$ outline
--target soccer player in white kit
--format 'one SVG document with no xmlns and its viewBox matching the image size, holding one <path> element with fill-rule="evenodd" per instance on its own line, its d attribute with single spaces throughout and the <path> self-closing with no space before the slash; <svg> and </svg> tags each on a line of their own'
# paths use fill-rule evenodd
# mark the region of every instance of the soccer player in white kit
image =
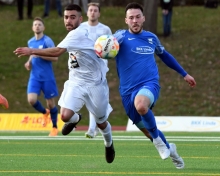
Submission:
<svg viewBox="0 0 220 176">
<path fill-rule="evenodd" d="M 62 132 L 63 135 L 67 135 L 74 129 L 81 119 L 81 115 L 77 113 L 85 105 L 90 112 L 93 113 L 97 124 L 103 137 L 105 146 L 105 158 L 108 163 L 112 163 L 115 157 L 115 152 L 113 144 L 111 126 L 107 120 L 108 116 L 112 109 L 109 106 L 109 89 L 106 83 L 106 78 L 105 78 L 108 68 L 104 61 L 96 56 L 94 49 L 94 40 L 90 38 L 90 34 L 87 28 L 80 25 L 82 21 L 82 10 L 78 5 L 70 4 L 64 9 L 64 23 L 67 30 L 70 31 L 64 39 L 64 40 L 59 43 L 57 47 L 44 49 L 33 49 L 26 47 L 20 47 L 15 50 L 14 53 L 19 56 L 31 55 L 46 56 L 57 57 L 65 52 L 69 52 L 69 59 L 68 63 L 69 69 L 69 79 L 65 82 L 63 91 L 58 103 L 61 107 L 61 118 L 65 123 Z"/>
<path fill-rule="evenodd" d="M 90 34 L 91 39 L 93 39 L 94 41 L 98 40 L 96 39 L 102 35 L 112 35 L 111 29 L 107 26 L 99 22 L 100 12 L 100 7 L 99 3 L 92 2 L 88 4 L 88 9 L 87 13 L 88 21 L 82 23 L 81 25 L 87 28 Z M 99 130 L 96 123 L 95 118 L 93 113 L 89 112 L 89 126 L 88 130 L 85 134 L 86 137 L 89 138 L 93 138 L 98 135 Z M 108 65 L 108 61 L 105 59 L 102 60 Z M 111 106 L 109 103 L 109 107 L 111 110 Z M 105 80 L 106 82 L 107 85 L 107 80 Z"/>
</svg>

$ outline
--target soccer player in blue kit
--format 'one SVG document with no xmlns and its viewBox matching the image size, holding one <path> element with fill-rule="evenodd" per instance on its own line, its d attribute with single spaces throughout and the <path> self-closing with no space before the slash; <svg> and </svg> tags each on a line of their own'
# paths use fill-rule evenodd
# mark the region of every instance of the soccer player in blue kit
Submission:
<svg viewBox="0 0 220 176">
<path fill-rule="evenodd" d="M 118 54 L 115 59 L 116 61 L 118 76 L 120 80 L 119 89 L 123 105 L 127 115 L 140 130 L 146 134 L 148 131 L 153 139 L 153 143 L 155 146 L 162 159 L 166 159 L 170 156 L 174 165 L 178 169 L 184 168 L 184 161 L 177 153 L 175 144 L 169 144 L 161 131 L 157 127 L 154 115 L 152 109 L 159 97 L 160 89 L 158 68 L 155 60 L 154 53 L 169 67 L 178 72 L 191 87 L 195 87 L 196 83 L 193 77 L 188 74 L 181 66 L 171 54 L 169 54 L 161 44 L 157 36 L 151 32 L 143 30 L 143 25 L 145 18 L 143 15 L 143 8 L 139 3 L 134 2 L 127 5 L 125 11 L 126 15 L 125 22 L 128 26 L 128 30 L 118 30 L 114 35 L 117 39 L 120 45 L 120 49 Z"/>
<path fill-rule="evenodd" d="M 56 61 L 59 59 L 56 57 L 48 57 L 44 56 L 30 55 L 29 60 L 25 63 L 25 67 L 27 70 L 31 70 L 29 79 L 28 84 L 27 92 L 28 100 L 29 104 L 33 106 L 37 111 L 43 113 L 43 121 L 42 126 L 46 126 L 48 119 L 49 114 L 50 114 L 53 126 L 49 136 L 57 136 L 58 133 L 57 124 L 58 109 L 57 109 L 55 101 L 55 97 L 58 96 L 58 91 L 54 74 L 52 65 L 52 61 Z M 28 48 L 35 48 L 39 49 L 46 48 L 50 48 L 55 46 L 51 38 L 43 34 L 45 28 L 44 23 L 42 19 L 37 16 L 33 21 L 32 29 L 35 35 L 35 36 L 31 38 L 28 42 Z M 39 94 L 40 96 L 41 90 L 44 94 L 44 95 L 48 109 L 44 108 L 41 103 L 38 99 Z"/>
</svg>

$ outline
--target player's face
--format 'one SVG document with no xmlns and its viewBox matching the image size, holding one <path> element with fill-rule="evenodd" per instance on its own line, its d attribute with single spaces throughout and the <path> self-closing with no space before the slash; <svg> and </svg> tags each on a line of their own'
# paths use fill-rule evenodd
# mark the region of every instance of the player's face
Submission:
<svg viewBox="0 0 220 176">
<path fill-rule="evenodd" d="M 144 18 L 142 11 L 139 9 L 128 9 L 126 13 L 125 23 L 127 24 L 130 32 L 136 34 L 141 32 L 143 28 L 143 24 L 145 20 L 145 16 Z"/>
<path fill-rule="evenodd" d="M 77 28 L 80 24 L 82 22 L 82 18 L 81 14 L 74 10 L 65 10 L 64 13 L 64 24 L 67 30 L 70 31 Z"/>
<path fill-rule="evenodd" d="M 33 24 L 32 29 L 35 34 L 39 34 L 43 33 L 44 29 L 45 29 L 44 24 L 40 21 L 37 20 L 33 22 Z"/>
<path fill-rule="evenodd" d="M 100 16 L 99 8 L 96 6 L 89 6 L 87 13 L 88 20 L 93 22 L 98 21 L 98 19 Z"/>
</svg>

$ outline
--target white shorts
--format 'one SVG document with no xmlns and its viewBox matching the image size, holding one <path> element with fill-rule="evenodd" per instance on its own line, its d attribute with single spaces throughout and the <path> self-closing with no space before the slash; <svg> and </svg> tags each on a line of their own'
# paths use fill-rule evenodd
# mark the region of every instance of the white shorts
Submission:
<svg viewBox="0 0 220 176">
<path fill-rule="evenodd" d="M 69 109 L 75 112 L 79 112 L 84 105 L 85 105 L 89 112 L 90 112 L 94 115 L 96 123 L 100 124 L 106 121 L 107 120 L 109 115 L 113 109 L 109 103 L 109 89 L 107 83 L 105 81 L 98 85 L 94 86 L 85 86 L 87 85 L 81 86 L 72 84 L 69 80 L 64 83 L 64 89 L 58 102 L 59 105 L 63 108 Z"/>
</svg>

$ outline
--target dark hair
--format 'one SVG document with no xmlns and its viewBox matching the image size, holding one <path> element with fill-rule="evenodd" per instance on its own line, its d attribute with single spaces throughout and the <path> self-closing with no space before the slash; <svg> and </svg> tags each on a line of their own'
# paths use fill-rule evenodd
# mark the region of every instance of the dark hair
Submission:
<svg viewBox="0 0 220 176">
<path fill-rule="evenodd" d="M 42 18 L 38 17 L 35 17 L 33 21 L 41 21 L 43 24 L 44 26 L 44 20 L 43 22 Z"/>
<path fill-rule="evenodd" d="M 89 2 L 91 3 L 87 3 L 89 4 L 87 5 L 89 9 L 90 6 L 94 6 L 98 7 L 100 13 L 101 9 L 100 8 L 100 4 L 95 2 Z"/>
<path fill-rule="evenodd" d="M 134 2 L 127 4 L 127 5 L 125 9 L 125 15 L 127 11 L 127 10 L 132 9 L 140 9 L 142 12 L 143 14 L 143 8 L 141 4 L 140 6 L 140 4 L 136 2 Z"/>
<path fill-rule="evenodd" d="M 82 13 L 82 10 L 80 6 L 76 4 L 70 4 L 66 6 L 64 10 L 71 11 L 69 10 L 74 10 L 80 13 Z"/>
</svg>

